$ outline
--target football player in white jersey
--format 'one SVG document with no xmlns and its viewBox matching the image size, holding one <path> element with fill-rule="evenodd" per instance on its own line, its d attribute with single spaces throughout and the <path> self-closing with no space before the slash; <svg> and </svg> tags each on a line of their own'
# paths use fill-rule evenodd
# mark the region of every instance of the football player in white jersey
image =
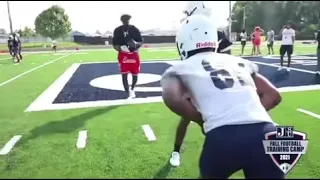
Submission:
<svg viewBox="0 0 320 180">
<path fill-rule="evenodd" d="M 171 165 L 176 167 L 180 165 L 180 158 L 181 160 L 180 152 L 187 129 L 190 123 L 190 121 L 182 119 L 181 119 L 177 127 L 176 134 L 173 151 L 170 158 L 170 163 Z M 212 10 L 209 5 L 207 1 L 188 1 L 186 7 L 185 6 L 183 13 L 187 16 L 180 22 L 184 23 L 182 22 L 188 17 L 194 15 L 203 15 L 209 18 L 212 14 Z M 233 43 L 228 40 L 225 35 L 223 31 L 218 31 L 220 30 L 215 29 L 217 34 L 219 46 L 218 45 L 217 52 L 220 53 L 224 53 L 231 54 L 231 48 Z"/>
<path fill-rule="evenodd" d="M 182 61 L 170 67 L 163 75 L 161 80 L 161 84 L 163 91 L 162 95 L 164 102 L 169 109 L 186 120 L 191 119 L 199 124 L 203 124 L 205 139 L 199 165 L 200 169 L 201 178 L 227 178 L 237 171 L 242 169 L 246 178 L 284 178 L 284 174 L 280 171 L 269 155 L 266 154 L 262 142 L 265 138 L 266 133 L 275 131 L 275 125 L 267 111 L 275 107 L 281 101 L 281 97 L 279 93 L 276 89 L 268 80 L 258 73 L 258 67 L 249 61 L 241 58 L 226 54 L 215 53 L 217 46 L 217 31 L 213 24 L 207 17 L 199 15 L 194 15 L 189 17 L 184 21 L 179 30 L 176 37 L 178 50 Z M 197 110 L 200 116 L 193 115 Z"/>
</svg>

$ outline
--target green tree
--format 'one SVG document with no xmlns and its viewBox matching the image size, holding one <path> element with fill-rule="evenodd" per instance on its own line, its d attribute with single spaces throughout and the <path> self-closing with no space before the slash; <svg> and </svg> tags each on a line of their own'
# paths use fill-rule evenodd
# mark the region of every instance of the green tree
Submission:
<svg viewBox="0 0 320 180">
<path fill-rule="evenodd" d="M 320 12 L 318 9 L 320 6 L 320 1 L 238 1 L 234 4 L 233 11 L 233 17 L 232 15 L 233 22 L 232 27 L 232 31 L 237 32 L 241 31 L 243 27 L 243 12 L 245 9 L 245 27 L 249 33 L 251 32 L 255 26 L 259 26 L 266 30 L 273 29 L 277 33 L 279 33 L 284 24 L 289 21 L 293 24 L 293 28 L 297 30 L 297 34 L 310 32 L 319 27 L 320 23 Z"/>
<path fill-rule="evenodd" d="M 65 11 L 62 7 L 55 5 L 44 11 L 38 15 L 35 21 L 35 29 L 37 33 L 45 37 L 49 37 L 52 39 L 56 39 L 58 38 L 67 36 L 71 31 L 71 24 L 68 16 L 65 12 Z"/>
<path fill-rule="evenodd" d="M 32 29 L 26 26 L 22 31 L 22 29 L 18 30 L 17 29 L 17 33 L 19 33 L 21 37 L 35 37 L 36 35 L 35 31 Z"/>
</svg>

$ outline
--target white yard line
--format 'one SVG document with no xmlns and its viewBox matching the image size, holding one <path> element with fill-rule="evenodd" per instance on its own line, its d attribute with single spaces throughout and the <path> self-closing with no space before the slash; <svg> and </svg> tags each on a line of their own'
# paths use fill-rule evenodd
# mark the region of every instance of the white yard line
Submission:
<svg viewBox="0 0 320 180">
<path fill-rule="evenodd" d="M 5 85 L 21 77 L 34 71 L 41 68 L 53 63 L 57 61 L 73 54 L 75 52 L 71 52 L 73 53 L 70 53 L 61 57 L 55 59 L 41 65 L 29 70 L 14 77 L 8 80 L 1 83 L 0 82 L 0 87 Z"/>
<path fill-rule="evenodd" d="M 320 119 L 320 115 L 315 113 L 313 113 L 313 112 L 298 108 L 297 111 L 298 111 L 305 114 L 309 115 L 315 118 Z"/>
<path fill-rule="evenodd" d="M 142 125 L 142 128 L 145 134 L 145 135 L 149 141 L 155 141 L 156 139 L 155 135 L 153 131 L 149 125 L 147 123 L 146 125 Z"/>
<path fill-rule="evenodd" d="M 87 140 L 87 131 L 85 130 L 81 131 L 79 131 L 79 134 L 77 142 L 76 147 L 80 149 L 85 148 Z"/>
<path fill-rule="evenodd" d="M 9 58 L 0 58 L 0 61 L 11 60 L 12 60 L 12 57 L 7 57 Z"/>
<path fill-rule="evenodd" d="M 0 58 L 0 61 L 11 60 L 12 60 L 12 57 L 9 57 L 5 58 Z M 31 54 L 23 54 L 22 53 L 23 57 L 30 55 Z"/>
<path fill-rule="evenodd" d="M 11 141 L 8 141 L 4 147 L 0 150 L 0 155 L 5 155 L 9 153 L 17 142 L 21 139 L 22 136 L 20 135 L 16 135 L 9 140 Z"/>
<path fill-rule="evenodd" d="M 70 67 L 53 83 L 28 107 L 26 111 L 30 111 L 38 109 L 41 107 L 45 107 L 50 106 L 59 93 L 63 88 L 76 71 L 81 64 L 77 63 L 75 63 Z"/>
<path fill-rule="evenodd" d="M 289 69 L 296 71 L 308 73 L 312 74 L 316 74 L 317 73 L 313 71 L 305 70 L 296 68 L 292 68 L 292 67 Z M 266 63 L 255 61 L 251 61 L 257 64 L 269 66 L 274 67 L 278 67 L 278 68 L 282 66 Z"/>
</svg>

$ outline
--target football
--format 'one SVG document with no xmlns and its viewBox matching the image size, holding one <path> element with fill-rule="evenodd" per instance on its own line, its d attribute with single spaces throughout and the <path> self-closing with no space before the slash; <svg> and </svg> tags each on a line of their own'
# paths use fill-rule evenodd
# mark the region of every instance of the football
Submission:
<svg viewBox="0 0 320 180">
<path fill-rule="evenodd" d="M 132 38 L 131 40 L 129 40 L 127 45 L 129 50 L 131 51 L 129 52 L 133 52 L 136 51 L 137 48 L 136 43 Z"/>
<path fill-rule="evenodd" d="M 190 96 L 186 89 L 183 86 L 181 82 L 178 78 L 171 77 L 166 80 L 167 82 L 162 83 L 162 86 L 163 90 L 162 95 L 164 102 L 169 109 L 176 114 L 184 118 L 189 119 L 193 121 L 202 121 L 202 117 L 201 114 L 195 107 L 192 103 Z"/>
</svg>

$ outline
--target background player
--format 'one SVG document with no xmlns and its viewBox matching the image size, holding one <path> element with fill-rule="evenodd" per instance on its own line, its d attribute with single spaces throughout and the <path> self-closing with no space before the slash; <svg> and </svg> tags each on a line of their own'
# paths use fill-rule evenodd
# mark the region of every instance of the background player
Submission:
<svg viewBox="0 0 320 180">
<path fill-rule="evenodd" d="M 199 15 L 194 15 L 187 18 L 188 23 L 183 23 L 176 36 L 178 51 L 183 61 L 172 66 L 163 74 L 161 81 L 161 85 L 163 89 L 163 99 L 168 108 L 185 119 L 191 119 L 199 124 L 203 123 L 205 135 L 205 139 L 199 165 L 202 178 L 218 178 L 224 179 L 229 177 L 237 171 L 242 169 L 246 178 L 275 178 L 280 179 L 284 178 L 284 174 L 280 171 L 269 155 L 265 153 L 262 141 L 265 137 L 266 133 L 275 131 L 275 126 L 267 111 L 275 107 L 281 100 L 280 94 L 276 89 L 268 80 L 258 73 L 258 67 L 251 62 L 231 55 L 215 53 L 217 38 L 216 30 L 213 24 L 207 17 Z"/>
<path fill-rule="evenodd" d="M 13 37 L 14 36 L 10 35 L 8 41 L 8 50 L 10 55 L 14 58 L 13 49 Z"/>
<path fill-rule="evenodd" d="M 170 158 L 170 164 L 173 166 L 179 166 L 181 157 L 180 155 L 181 147 L 183 143 L 184 138 L 186 134 L 187 129 L 190 123 L 190 120 L 185 120 L 182 118 L 179 123 L 177 127 L 176 134 L 173 151 Z M 194 15 L 203 15 L 207 17 L 210 17 L 212 13 L 212 10 L 208 4 L 207 1 L 189 1 L 184 11 L 183 11 L 186 16 L 186 17 Z M 226 37 L 224 32 L 222 31 L 217 31 L 217 29 L 215 29 L 217 34 L 218 40 L 217 52 L 220 53 L 224 53 L 231 54 L 231 50 L 232 44 Z M 181 22 L 183 23 L 186 18 Z"/>
<path fill-rule="evenodd" d="M 17 33 L 16 32 L 16 36 L 18 43 L 18 53 L 20 60 L 23 60 L 23 57 L 21 53 L 22 49 L 22 43 L 20 39 L 20 35 Z"/>
<path fill-rule="evenodd" d="M 12 49 L 14 58 L 13 58 L 16 63 L 20 63 L 21 61 L 21 57 L 22 57 L 20 53 L 20 47 L 21 43 L 19 38 L 17 34 L 13 34 L 13 47 Z M 16 62 L 15 60 L 16 58 Z"/>
<path fill-rule="evenodd" d="M 138 75 L 140 71 L 140 58 L 138 50 L 143 45 L 143 40 L 141 35 L 140 30 L 133 25 L 129 24 L 129 20 L 131 19 L 131 15 L 125 14 L 120 17 L 123 24 L 114 30 L 113 39 L 113 46 L 116 51 L 118 51 L 118 59 L 122 76 L 122 80 L 124 88 L 127 93 L 129 98 L 135 98 L 134 88 L 138 80 Z M 128 73 L 132 73 L 132 80 L 131 89 L 129 89 L 128 78 Z"/>
<path fill-rule="evenodd" d="M 56 40 L 52 40 L 52 50 L 55 52 L 57 52 L 57 41 Z"/>
<path fill-rule="evenodd" d="M 267 43 L 268 51 L 268 55 L 272 54 L 273 56 L 274 52 L 273 48 L 274 42 L 274 36 L 275 34 L 273 30 L 271 28 L 267 33 Z"/>
<path fill-rule="evenodd" d="M 280 48 L 280 63 L 281 67 L 278 69 L 281 70 L 283 69 L 284 55 L 287 54 L 288 58 L 288 62 L 286 70 L 290 72 L 291 56 L 293 53 L 293 48 L 295 41 L 295 30 L 291 28 L 291 26 L 290 22 L 287 22 L 283 27 L 281 31 L 282 39 L 281 45 Z"/>
</svg>

